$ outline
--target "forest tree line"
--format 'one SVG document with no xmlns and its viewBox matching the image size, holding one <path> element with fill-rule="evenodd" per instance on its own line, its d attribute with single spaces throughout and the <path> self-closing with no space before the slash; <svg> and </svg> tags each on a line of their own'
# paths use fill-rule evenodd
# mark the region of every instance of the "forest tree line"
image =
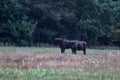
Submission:
<svg viewBox="0 0 120 80">
<path fill-rule="evenodd" d="M 0 45 L 4 45 L 6 44 L 20 46 L 27 46 L 41 44 L 52 44 L 55 37 L 61 37 L 69 39 L 74 39 L 83 40 L 87 42 L 90 46 L 98 45 L 103 45 L 120 46 L 120 1 L 118 0 L 0 0 Z"/>
</svg>

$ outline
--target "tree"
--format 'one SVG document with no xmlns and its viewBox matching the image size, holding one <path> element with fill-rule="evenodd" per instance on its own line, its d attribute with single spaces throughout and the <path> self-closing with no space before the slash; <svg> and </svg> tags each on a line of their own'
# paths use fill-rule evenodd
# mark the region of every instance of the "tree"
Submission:
<svg viewBox="0 0 120 80">
<path fill-rule="evenodd" d="M 116 27 L 115 29 L 116 24 L 119 24 L 120 20 L 120 4 L 119 6 L 120 1 L 106 0 L 2 0 L 4 1 L 0 1 L 0 37 L 1 37 L 0 41 L 3 42 L 13 42 L 20 46 L 22 44 L 27 45 L 31 43 L 27 43 L 30 39 L 33 44 L 37 44 L 46 43 L 50 44 L 52 43 L 54 38 L 57 37 L 63 37 L 69 39 L 73 39 L 84 40 L 88 42 L 88 45 L 113 45 L 114 43 L 113 39 L 114 41 L 113 35 L 117 37 L 116 31 Z M 24 32 L 23 36 L 20 35 Z M 119 38 L 117 38 L 117 41 L 119 41 Z"/>
<path fill-rule="evenodd" d="M 21 46 L 29 45 L 28 44 L 30 41 L 30 37 L 32 36 L 32 32 L 33 32 L 36 25 L 37 24 L 33 21 L 32 20 L 28 20 L 28 18 L 24 15 L 26 15 L 24 11 L 22 9 L 22 5 L 19 4 L 17 0 L 3 0 L 5 1 L 1 1 L 0 6 L 0 19 L 1 17 L 0 21 L 1 25 L 0 23 L 0 42 L 4 43 L 13 44 Z"/>
</svg>

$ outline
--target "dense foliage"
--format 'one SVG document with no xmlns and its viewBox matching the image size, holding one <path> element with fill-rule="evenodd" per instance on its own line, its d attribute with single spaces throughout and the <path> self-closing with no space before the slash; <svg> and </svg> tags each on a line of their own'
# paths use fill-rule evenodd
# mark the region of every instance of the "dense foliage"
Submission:
<svg viewBox="0 0 120 80">
<path fill-rule="evenodd" d="M 63 37 L 69 39 L 76 39 L 83 40 L 87 41 L 88 45 L 92 46 L 95 45 L 115 45 L 120 46 L 120 32 L 119 28 L 120 24 L 120 1 L 118 0 L 1 0 L 0 3 L 0 42 L 6 44 L 6 43 L 11 45 L 15 44 L 16 45 L 23 46 L 28 45 L 32 45 L 44 43 L 52 43 L 54 38 L 57 37 Z"/>
</svg>

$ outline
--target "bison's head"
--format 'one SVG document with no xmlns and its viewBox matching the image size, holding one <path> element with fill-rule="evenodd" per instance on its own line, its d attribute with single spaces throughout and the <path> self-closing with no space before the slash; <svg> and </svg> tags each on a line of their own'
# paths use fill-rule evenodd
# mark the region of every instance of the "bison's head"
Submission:
<svg viewBox="0 0 120 80">
<path fill-rule="evenodd" d="M 63 41 L 63 39 L 61 38 L 55 38 L 54 43 L 54 45 L 58 46 L 62 45 Z"/>
</svg>

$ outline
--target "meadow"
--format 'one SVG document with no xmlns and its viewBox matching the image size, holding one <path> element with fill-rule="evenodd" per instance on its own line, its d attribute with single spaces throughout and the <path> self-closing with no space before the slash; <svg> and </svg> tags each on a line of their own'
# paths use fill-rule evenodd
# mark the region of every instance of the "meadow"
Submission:
<svg viewBox="0 0 120 80">
<path fill-rule="evenodd" d="M 120 50 L 114 49 L 91 49 L 87 49 L 87 55 L 83 55 L 81 51 L 76 52 L 79 54 L 75 55 L 70 52 L 72 51 L 70 50 L 66 50 L 65 54 L 60 54 L 60 52 L 59 48 L 53 47 L 0 47 L 0 80 L 119 80 L 120 78 Z"/>
</svg>

